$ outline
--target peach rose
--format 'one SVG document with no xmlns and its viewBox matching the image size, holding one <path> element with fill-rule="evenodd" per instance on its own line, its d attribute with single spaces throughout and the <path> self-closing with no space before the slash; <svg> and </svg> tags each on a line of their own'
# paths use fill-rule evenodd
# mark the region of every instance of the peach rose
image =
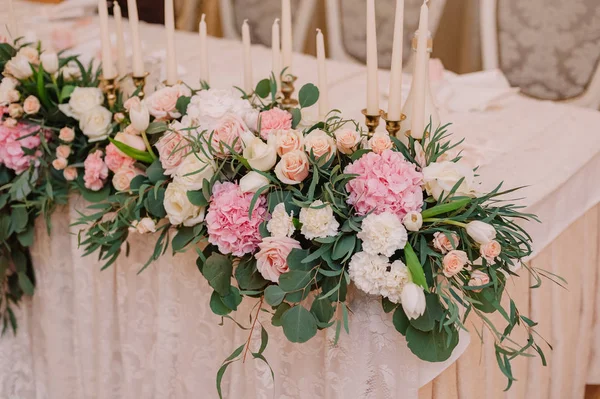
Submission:
<svg viewBox="0 0 600 399">
<path fill-rule="evenodd" d="M 468 286 L 472 287 L 476 287 L 485 285 L 489 283 L 490 279 L 489 275 L 479 270 L 476 270 L 471 273 L 471 277 L 468 283 Z M 474 289 L 476 290 L 471 290 L 474 292 L 481 292 L 482 289 Z"/>
<path fill-rule="evenodd" d="M 480 253 L 483 258 L 490 264 L 494 263 L 495 258 L 499 256 L 501 252 L 501 246 L 496 240 L 492 240 L 487 243 L 480 246 Z"/>
<path fill-rule="evenodd" d="M 170 131 L 160 138 L 155 145 L 158 150 L 160 161 L 166 175 L 172 175 L 181 163 L 183 159 L 190 151 L 189 144 L 185 138 L 179 133 L 175 131 Z"/>
<path fill-rule="evenodd" d="M 278 179 L 283 183 L 293 185 L 298 184 L 304 180 L 309 175 L 309 162 L 306 153 L 300 150 L 296 150 L 287 153 L 281 157 L 281 159 L 275 168 L 275 173 Z"/>
<path fill-rule="evenodd" d="M 77 167 L 69 166 L 65 168 L 63 172 L 64 178 L 68 181 L 72 181 L 76 179 L 78 175 Z"/>
<path fill-rule="evenodd" d="M 66 168 L 68 163 L 68 161 L 64 158 L 59 158 L 61 157 L 54 159 L 52 162 L 52 166 L 57 170 L 62 170 Z"/>
<path fill-rule="evenodd" d="M 455 233 L 451 233 L 447 235 L 441 232 L 434 233 L 434 238 L 432 242 L 435 249 L 444 254 L 458 247 L 459 241 L 459 236 Z M 448 235 L 450 238 L 449 240 Z"/>
<path fill-rule="evenodd" d="M 443 259 L 443 274 L 448 278 L 453 276 L 460 272 L 465 266 L 468 261 L 468 257 L 466 252 L 457 250 L 452 250 L 445 255 Z"/>
<path fill-rule="evenodd" d="M 284 237 L 265 237 L 259 245 L 259 250 L 255 255 L 257 262 L 257 269 L 265 279 L 273 282 L 278 283 L 280 275 L 289 271 L 289 267 L 287 263 L 287 257 L 294 248 L 301 249 L 300 243 L 292 238 Z"/>
<path fill-rule="evenodd" d="M 20 93 L 15 89 L 10 89 L 12 90 L 8 90 L 6 94 L 7 101 L 10 103 L 14 103 L 20 100 Z"/>
<path fill-rule="evenodd" d="M 304 139 L 302 132 L 295 130 L 290 129 L 288 130 L 280 130 L 274 131 L 270 134 L 268 139 L 268 143 L 274 145 L 279 156 L 282 156 L 290 151 L 299 150 L 303 149 Z"/>
<path fill-rule="evenodd" d="M 345 154 L 349 154 L 353 153 L 360 142 L 360 134 L 356 130 L 352 129 L 340 129 L 335 132 L 335 136 L 337 148 L 340 152 Z"/>
<path fill-rule="evenodd" d="M 234 114 L 228 114 L 219 120 L 219 121 L 213 131 L 211 139 L 212 143 L 212 150 L 215 151 L 216 155 L 221 157 L 230 154 L 230 148 L 237 153 L 241 153 L 243 145 L 242 136 L 244 132 L 248 131 L 248 128 L 241 118 L 240 118 Z"/>
<path fill-rule="evenodd" d="M 23 109 L 26 114 L 31 115 L 36 114 L 40 109 L 41 105 L 39 100 L 35 96 L 31 95 L 25 99 L 23 106 Z"/>
<path fill-rule="evenodd" d="M 367 147 L 377 154 L 382 154 L 384 151 L 392 148 L 393 144 L 388 134 L 383 132 L 375 132 L 372 137 L 368 140 Z"/>
<path fill-rule="evenodd" d="M 68 158 L 71 152 L 71 150 L 70 146 L 66 145 L 59 145 L 56 150 L 56 156 L 59 158 Z"/>
<path fill-rule="evenodd" d="M 73 129 L 68 127 L 64 127 L 60 130 L 59 134 L 59 138 L 61 141 L 69 143 L 73 141 L 75 137 L 75 133 Z"/>
<path fill-rule="evenodd" d="M 315 159 L 318 160 L 323 157 L 322 163 L 324 163 L 331 159 L 336 153 L 336 145 L 334 139 L 325 132 L 319 129 L 315 129 L 308 134 L 304 139 L 305 149 L 308 154 L 313 154 Z"/>
<path fill-rule="evenodd" d="M 117 191 L 128 191 L 130 188 L 130 184 L 133 179 L 141 173 L 137 169 L 133 168 L 120 168 L 114 175 L 112 181 L 113 185 Z"/>
</svg>

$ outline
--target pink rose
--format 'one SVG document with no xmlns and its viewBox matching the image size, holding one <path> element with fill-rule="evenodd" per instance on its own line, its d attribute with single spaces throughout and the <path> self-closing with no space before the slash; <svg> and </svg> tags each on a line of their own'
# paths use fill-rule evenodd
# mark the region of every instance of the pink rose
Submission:
<svg viewBox="0 0 600 399">
<path fill-rule="evenodd" d="M 73 141 L 75 137 L 75 133 L 73 129 L 68 127 L 62 127 L 64 128 L 60 129 L 59 135 L 59 139 L 64 142 L 69 143 Z"/>
<path fill-rule="evenodd" d="M 68 161 L 64 158 L 59 157 L 59 158 L 54 159 L 52 162 L 52 166 L 57 170 L 61 170 L 65 169 L 68 163 Z"/>
<path fill-rule="evenodd" d="M 450 233 L 447 235 L 441 232 L 434 233 L 434 238 L 432 242 L 435 249 L 444 254 L 458 247 L 459 241 L 459 236 L 455 233 Z"/>
<path fill-rule="evenodd" d="M 166 175 L 172 175 L 185 157 L 190 151 L 190 147 L 188 142 L 178 131 L 171 131 L 163 135 L 155 145 L 159 153 L 159 158 Z"/>
<path fill-rule="evenodd" d="M 76 168 L 72 166 L 69 166 L 64 169 L 63 174 L 64 178 L 68 181 L 72 181 L 76 179 L 78 175 L 77 169 Z"/>
<path fill-rule="evenodd" d="M 468 286 L 472 287 L 476 287 L 485 285 L 489 283 L 490 281 L 489 275 L 479 270 L 475 270 L 471 273 L 471 277 L 468 283 Z M 482 289 L 474 289 L 473 292 L 481 292 Z"/>
<path fill-rule="evenodd" d="M 335 137 L 337 148 L 341 153 L 346 154 L 350 154 L 354 152 L 360 142 L 360 134 L 354 129 L 338 129 L 335 133 Z"/>
<path fill-rule="evenodd" d="M 260 131 L 261 137 L 265 140 L 267 140 L 271 132 L 277 130 L 286 129 L 291 129 L 292 125 L 292 116 L 289 112 L 282 110 L 278 108 L 273 108 L 270 110 L 261 112 L 259 115 L 260 126 L 261 132 Z"/>
<path fill-rule="evenodd" d="M 93 153 L 89 154 L 84 162 L 84 167 L 85 171 L 84 176 L 84 181 L 85 187 L 93 191 L 98 191 L 102 189 L 104 185 L 104 182 L 108 176 L 108 166 L 102 161 L 103 151 L 96 151 Z"/>
<path fill-rule="evenodd" d="M 176 108 L 178 98 L 182 96 L 190 96 L 191 94 L 190 89 L 183 85 L 175 85 L 171 86 L 165 87 L 156 91 L 146 98 L 145 102 L 150 114 L 156 118 L 161 120 L 170 119 L 176 119 L 182 116 Z"/>
<path fill-rule="evenodd" d="M 71 150 L 70 146 L 66 145 L 59 145 L 56 150 L 56 156 L 60 158 L 68 158 L 71 152 Z"/>
<path fill-rule="evenodd" d="M 110 143 L 106 148 L 106 153 L 105 162 L 107 166 L 111 171 L 116 172 L 120 169 L 124 168 L 128 168 L 134 164 L 135 160 L 121 152 L 114 144 Z"/>
<path fill-rule="evenodd" d="M 480 246 L 480 254 L 488 263 L 493 264 L 496 257 L 500 256 L 501 250 L 501 246 L 496 240 L 492 240 L 487 243 Z"/>
<path fill-rule="evenodd" d="M 272 131 L 268 139 L 268 143 L 274 145 L 279 156 L 282 156 L 290 151 L 299 150 L 303 149 L 304 141 L 302 132 L 295 130 L 282 130 Z"/>
<path fill-rule="evenodd" d="M 465 266 L 468 261 L 468 257 L 466 252 L 458 250 L 452 250 L 445 255 L 443 259 L 443 274 L 449 278 L 455 275 L 461 271 Z"/>
<path fill-rule="evenodd" d="M 23 109 L 26 114 L 30 115 L 35 114 L 39 111 L 41 106 L 40 102 L 37 98 L 36 96 L 30 95 L 25 100 L 23 105 Z"/>
<path fill-rule="evenodd" d="M 381 132 L 377 132 L 368 140 L 367 147 L 371 149 L 374 153 L 381 154 L 386 150 L 392 149 L 393 144 L 389 136 L 389 134 Z"/>
<path fill-rule="evenodd" d="M 286 153 L 281 158 L 281 159 L 275 168 L 275 173 L 277 177 L 282 183 L 291 185 L 298 184 L 308 177 L 309 171 L 309 163 L 308 158 L 305 152 L 298 150 Z"/>
<path fill-rule="evenodd" d="M 136 176 L 140 174 L 140 171 L 135 168 L 131 167 L 125 167 L 118 170 L 114 175 L 112 181 L 114 188 L 118 191 L 128 191 L 130 188 L 130 183 Z"/>
<path fill-rule="evenodd" d="M 284 236 L 280 237 L 265 237 L 262 242 L 258 245 L 260 250 L 255 255 L 257 262 L 257 269 L 265 279 L 273 282 L 278 283 L 280 275 L 289 271 L 289 267 L 287 263 L 287 257 L 294 248 L 301 249 L 300 243 L 292 238 Z"/>
<path fill-rule="evenodd" d="M 230 153 L 230 147 L 237 153 L 241 153 L 243 145 L 241 134 L 249 130 L 241 118 L 233 114 L 228 114 L 219 120 L 211 136 L 209 131 L 209 137 L 211 137 L 211 145 L 217 156 L 224 156 Z"/>
</svg>

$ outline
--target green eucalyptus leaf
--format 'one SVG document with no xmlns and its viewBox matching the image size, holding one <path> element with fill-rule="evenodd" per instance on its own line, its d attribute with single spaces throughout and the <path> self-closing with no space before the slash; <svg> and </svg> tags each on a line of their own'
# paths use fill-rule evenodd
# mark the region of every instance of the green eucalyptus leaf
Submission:
<svg viewBox="0 0 600 399">
<path fill-rule="evenodd" d="M 271 90 L 270 80 L 268 79 L 263 79 L 257 83 L 255 90 L 255 94 L 261 98 L 265 98 L 270 94 Z"/>
<path fill-rule="evenodd" d="M 338 239 L 334 246 L 332 254 L 332 260 L 338 260 L 343 258 L 353 251 L 355 247 L 356 241 L 356 235 L 344 235 Z"/>
<path fill-rule="evenodd" d="M 165 193 L 166 189 L 161 187 L 157 190 L 151 190 L 148 194 L 144 201 L 145 209 L 154 216 L 160 219 L 166 216 L 166 212 L 163 204 L 164 200 Z"/>
<path fill-rule="evenodd" d="M 237 310 L 238 307 L 241 303 L 243 298 L 242 297 L 238 288 L 231 286 L 230 288 L 230 292 L 222 298 L 223 303 L 230 309 L 234 311 Z"/>
<path fill-rule="evenodd" d="M 410 325 L 410 321 L 403 310 L 402 306 L 398 306 L 394 312 L 392 321 L 395 329 L 403 335 L 406 335 L 406 331 Z"/>
<path fill-rule="evenodd" d="M 220 316 L 224 316 L 230 313 L 232 310 L 225 305 L 223 301 L 223 299 L 215 290 L 211 295 L 209 304 L 211 309 L 213 313 Z"/>
<path fill-rule="evenodd" d="M 230 289 L 231 283 L 230 285 L 232 270 L 233 266 L 231 260 L 225 256 L 217 253 L 212 253 L 207 259 L 203 266 L 202 272 L 211 287 L 221 295 L 224 296 L 228 294 Z"/>
<path fill-rule="evenodd" d="M 146 134 L 151 135 L 161 133 L 167 131 L 168 127 L 167 123 L 163 121 L 153 121 L 155 122 L 151 122 L 146 130 Z"/>
<path fill-rule="evenodd" d="M 425 332 L 430 331 L 434 328 L 436 321 L 441 321 L 444 315 L 444 311 L 440 303 L 437 295 L 425 292 L 426 302 L 426 306 L 424 314 L 419 317 L 415 319 L 410 320 L 410 324 L 415 328 Z"/>
<path fill-rule="evenodd" d="M 435 326 L 431 331 L 427 332 L 420 331 L 412 326 L 409 326 L 406 331 L 406 339 L 410 350 L 418 357 L 423 360 L 430 362 L 441 362 L 449 359 L 453 350 L 458 343 L 458 331 L 452 327 L 451 334 L 443 327 L 440 332 L 440 327 L 437 322 Z"/>
<path fill-rule="evenodd" d="M 204 196 L 203 192 L 200 190 L 196 191 L 189 191 L 186 193 L 189 200 L 193 205 L 197 206 L 204 207 L 208 206 L 209 202 L 208 201 Z"/>
<path fill-rule="evenodd" d="M 253 257 L 249 260 L 242 260 L 237 267 L 235 271 L 235 277 L 238 283 L 238 286 L 243 290 L 260 290 L 268 284 L 268 281 L 263 278 L 261 274 L 257 271 L 256 266 L 256 261 Z"/>
<path fill-rule="evenodd" d="M 315 316 L 302 306 L 297 305 L 288 310 L 282 315 L 281 320 L 282 325 L 285 336 L 292 342 L 299 343 L 304 343 L 317 334 L 317 326 Z"/>
<path fill-rule="evenodd" d="M 303 108 L 309 107 L 313 105 L 318 101 L 319 95 L 319 90 L 314 84 L 308 83 L 303 86 L 300 90 L 298 95 L 299 105 L 302 109 Z"/>
<path fill-rule="evenodd" d="M 281 318 L 285 312 L 291 308 L 291 307 L 292 306 L 285 302 L 282 302 L 277 308 L 273 316 L 271 321 L 273 326 L 279 327 L 282 325 L 281 320 Z"/>
<path fill-rule="evenodd" d="M 146 172 L 147 176 L 151 183 L 156 184 L 158 181 L 162 181 L 168 178 L 167 177 L 164 173 L 164 170 L 161 165 L 160 160 L 156 159 L 158 160 L 153 161 L 151 165 L 146 169 Z"/>
<path fill-rule="evenodd" d="M 191 100 L 191 97 L 187 96 L 182 96 L 177 99 L 176 106 L 177 111 L 182 115 L 185 115 L 187 111 L 187 108 Z"/>
<path fill-rule="evenodd" d="M 29 278 L 26 273 L 22 272 L 21 272 L 19 273 L 18 274 L 18 279 L 19 285 L 22 290 L 26 295 L 31 296 L 34 294 L 34 286 L 30 279 Z"/>
<path fill-rule="evenodd" d="M 302 118 L 301 110 L 298 108 L 293 108 L 288 111 L 291 113 L 292 117 L 292 128 L 295 129 L 298 125 L 300 122 Z"/>
<path fill-rule="evenodd" d="M 283 300 L 286 294 L 279 286 L 275 285 L 270 285 L 265 289 L 264 294 L 266 302 L 270 305 L 274 307 L 280 305 Z"/>
<path fill-rule="evenodd" d="M 324 323 L 328 323 L 334 315 L 334 308 L 331 302 L 327 299 L 319 300 L 319 297 L 316 297 L 311 306 L 310 310 L 314 315 L 319 322 Z"/>
<path fill-rule="evenodd" d="M 177 233 L 173 239 L 171 244 L 174 252 L 182 251 L 195 237 L 194 231 L 194 227 L 182 227 L 178 229 Z"/>
<path fill-rule="evenodd" d="M 24 230 L 27 225 L 28 221 L 28 213 L 25 207 L 13 207 L 11 213 L 12 230 L 18 233 Z"/>
<path fill-rule="evenodd" d="M 297 270 L 291 270 L 281 275 L 279 281 L 279 285 L 282 290 L 286 292 L 293 292 L 298 291 L 304 288 L 309 284 L 313 276 L 315 274 L 309 271 Z"/>
</svg>

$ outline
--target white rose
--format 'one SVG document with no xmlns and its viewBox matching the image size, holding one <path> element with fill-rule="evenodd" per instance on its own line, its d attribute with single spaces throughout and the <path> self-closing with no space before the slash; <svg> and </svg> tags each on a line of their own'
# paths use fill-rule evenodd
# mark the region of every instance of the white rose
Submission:
<svg viewBox="0 0 600 399">
<path fill-rule="evenodd" d="M 152 232 L 152 233 L 156 232 L 156 224 L 153 219 L 152 219 L 148 217 L 144 217 L 138 222 L 137 220 L 132 222 L 132 228 L 130 228 L 130 231 L 136 231 L 140 234 L 144 234 Z"/>
<path fill-rule="evenodd" d="M 475 241 L 480 244 L 487 244 L 496 237 L 496 232 L 495 228 L 491 225 L 487 223 L 479 221 L 472 221 L 467 224 L 466 229 L 467 234 Z"/>
<path fill-rule="evenodd" d="M 22 80 L 29 78 L 33 75 L 33 71 L 29 61 L 25 56 L 17 55 L 9 60 L 5 65 L 4 72 L 5 73 L 17 79 Z"/>
<path fill-rule="evenodd" d="M 290 237 L 294 233 L 295 229 L 293 221 L 293 211 L 290 215 L 286 211 L 284 203 L 280 203 L 275 206 L 271 218 L 267 223 L 267 229 L 272 237 Z"/>
<path fill-rule="evenodd" d="M 79 126 L 83 134 L 87 136 L 90 142 L 94 142 L 104 140 L 109 136 L 112 119 L 112 113 L 102 106 L 97 106 L 86 112 L 81 118 L 79 122 Z"/>
<path fill-rule="evenodd" d="M 76 87 L 71 94 L 69 102 L 66 104 L 59 104 L 59 108 L 64 114 L 77 120 L 79 120 L 89 111 L 103 104 L 104 98 L 102 91 L 98 88 L 91 88 Z"/>
<path fill-rule="evenodd" d="M 239 184 L 240 190 L 244 193 L 253 192 L 253 193 L 257 191 L 261 188 L 270 184 L 270 180 L 263 175 L 255 171 L 250 171 L 244 176 L 240 179 Z"/>
<path fill-rule="evenodd" d="M 197 154 L 193 153 L 187 155 L 177 169 L 174 177 L 174 181 L 182 186 L 189 191 L 199 190 L 202 189 L 204 179 L 210 181 L 214 175 L 215 171 L 215 167 L 212 161 L 207 159 L 203 154 Z"/>
<path fill-rule="evenodd" d="M 329 204 L 325 205 L 320 199 L 312 203 L 309 208 L 302 208 L 299 215 L 300 224 L 302 222 L 301 232 L 307 239 L 322 238 L 330 236 L 335 236 L 338 232 L 339 224 L 334 216 L 332 207 Z"/>
<path fill-rule="evenodd" d="M 422 226 L 423 222 L 422 216 L 420 212 L 416 212 L 412 211 L 414 212 L 409 212 L 403 219 L 403 223 L 407 230 L 412 231 L 414 232 L 419 231 Z"/>
<path fill-rule="evenodd" d="M 462 164 L 448 161 L 442 162 L 434 162 L 423 168 L 423 179 L 425 188 L 428 194 L 432 196 L 437 200 L 443 195 L 447 195 L 462 177 L 464 179 L 453 196 L 466 196 L 475 197 L 475 184 L 474 173 L 472 169 Z"/>
<path fill-rule="evenodd" d="M 226 114 L 231 113 L 241 118 L 244 122 L 251 130 L 256 131 L 258 116 L 258 111 L 254 109 L 248 100 L 241 99 L 239 92 L 232 90 L 209 89 L 199 91 L 192 97 L 187 109 L 187 112 L 182 121 L 185 124 L 189 126 L 197 126 L 199 131 L 205 130 L 212 131 Z"/>
<path fill-rule="evenodd" d="M 163 204 L 169 220 L 172 225 L 178 225 L 182 224 L 190 227 L 202 222 L 204 219 L 205 207 L 199 207 L 194 205 L 188 200 L 186 188 L 180 184 L 172 182 L 167 187 Z"/>
<path fill-rule="evenodd" d="M 401 297 L 401 301 L 403 309 L 405 313 L 409 319 L 415 319 L 423 315 L 426 307 L 426 301 L 423 289 L 419 286 L 411 282 L 407 282 L 402 290 Z"/>
<path fill-rule="evenodd" d="M 275 147 L 264 142 L 259 137 L 253 137 L 246 145 L 243 151 L 243 156 L 248 162 L 252 168 L 261 171 L 267 171 L 273 168 L 277 160 L 277 153 Z"/>
<path fill-rule="evenodd" d="M 336 154 L 337 147 L 334 139 L 325 132 L 319 129 L 315 129 L 304 137 L 304 141 L 305 149 L 308 154 L 313 154 L 316 161 L 323 157 L 320 163 L 325 163 Z"/>
<path fill-rule="evenodd" d="M 125 102 L 125 106 L 128 110 L 131 124 L 137 131 L 142 132 L 148 128 L 150 120 L 150 116 L 149 111 L 145 103 L 136 96 L 131 98 Z"/>
<path fill-rule="evenodd" d="M 363 251 L 373 255 L 381 254 L 390 257 L 398 250 L 404 248 L 407 242 L 408 237 L 407 232 L 398 216 L 387 211 L 380 214 L 370 214 L 363 219 L 361 229 L 357 236 L 362 242 Z"/>
<path fill-rule="evenodd" d="M 41 54 L 40 59 L 42 65 L 45 71 L 51 74 L 52 74 L 58 71 L 59 66 L 59 62 L 57 54 L 53 52 L 45 52 Z"/>
</svg>

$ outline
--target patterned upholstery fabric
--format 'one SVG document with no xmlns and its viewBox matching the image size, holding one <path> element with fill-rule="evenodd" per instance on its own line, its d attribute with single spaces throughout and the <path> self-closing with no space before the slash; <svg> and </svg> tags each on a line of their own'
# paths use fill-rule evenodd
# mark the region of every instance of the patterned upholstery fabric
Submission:
<svg viewBox="0 0 600 399">
<path fill-rule="evenodd" d="M 520 87 L 524 93 L 534 97 L 551 100 L 563 100 L 575 97 L 584 93 L 600 61 L 600 0 L 498 0 L 498 19 L 500 63 L 501 68 L 512 85 Z"/>
<path fill-rule="evenodd" d="M 348 54 L 362 62 L 366 62 L 366 33 L 365 10 L 365 0 L 340 0 L 340 6 L 342 25 L 342 38 L 344 46 Z M 377 0 L 376 5 L 377 32 L 379 60 L 379 68 L 389 69 L 391 64 L 395 9 L 396 0 Z M 410 42 L 418 25 L 420 10 L 423 0 L 405 0 L 404 25 L 404 45 L 403 56 L 405 63 L 411 57 Z M 431 0 L 432 3 L 440 0 Z"/>
<path fill-rule="evenodd" d="M 237 31 L 241 33 L 241 26 L 244 20 L 247 19 L 251 29 L 253 43 L 260 43 L 270 47 L 271 43 L 271 31 L 274 18 L 281 18 L 281 0 L 233 0 L 236 26 Z M 292 14 L 292 20 L 295 19 L 293 10 L 298 10 L 300 0 L 291 0 Z"/>
</svg>

